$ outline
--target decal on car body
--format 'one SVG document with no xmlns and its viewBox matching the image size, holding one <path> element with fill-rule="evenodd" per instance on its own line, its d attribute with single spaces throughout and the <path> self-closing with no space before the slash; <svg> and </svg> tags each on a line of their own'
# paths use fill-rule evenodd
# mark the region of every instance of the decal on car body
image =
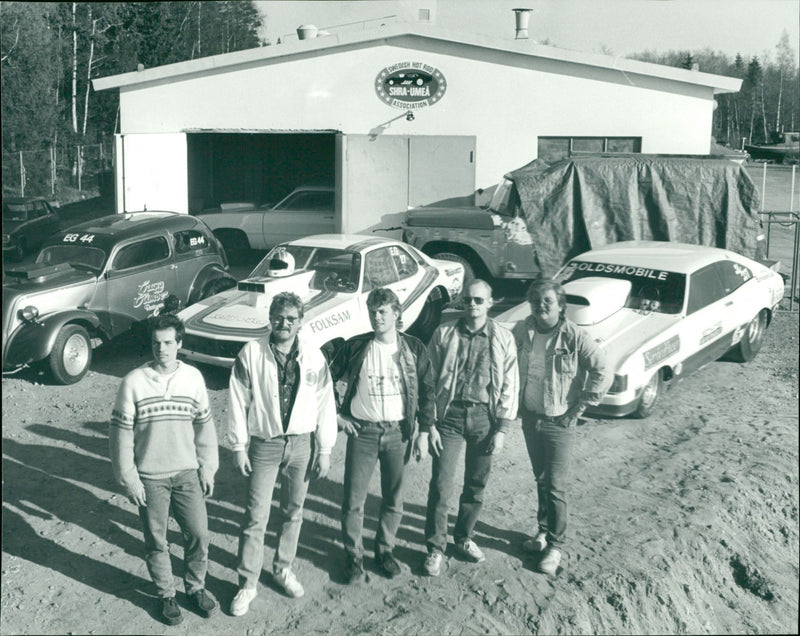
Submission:
<svg viewBox="0 0 800 636">
<path fill-rule="evenodd" d="M 644 352 L 643 355 L 645 363 L 645 369 L 648 369 L 662 361 L 678 351 L 680 347 L 680 337 L 676 335 Z"/>
</svg>

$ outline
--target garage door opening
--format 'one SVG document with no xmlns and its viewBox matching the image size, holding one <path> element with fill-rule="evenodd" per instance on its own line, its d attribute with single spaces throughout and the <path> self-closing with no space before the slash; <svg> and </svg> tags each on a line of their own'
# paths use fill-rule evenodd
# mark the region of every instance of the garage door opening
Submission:
<svg viewBox="0 0 800 636">
<path fill-rule="evenodd" d="M 300 186 L 309 185 L 335 186 L 335 132 L 309 133 L 248 133 L 194 132 L 187 134 L 187 153 L 189 212 L 195 215 L 205 210 L 219 209 L 222 203 L 249 203 L 259 206 L 268 206 L 277 202 Z"/>
</svg>

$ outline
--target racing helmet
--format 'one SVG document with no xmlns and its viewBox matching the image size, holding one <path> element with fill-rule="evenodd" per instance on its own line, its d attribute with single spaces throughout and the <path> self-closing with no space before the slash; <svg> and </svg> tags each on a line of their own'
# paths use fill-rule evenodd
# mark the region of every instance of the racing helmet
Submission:
<svg viewBox="0 0 800 636">
<path fill-rule="evenodd" d="M 284 249 L 278 249 L 270 259 L 267 265 L 268 266 L 267 273 L 269 277 L 285 277 L 294 273 L 295 263 L 293 256 Z"/>
</svg>

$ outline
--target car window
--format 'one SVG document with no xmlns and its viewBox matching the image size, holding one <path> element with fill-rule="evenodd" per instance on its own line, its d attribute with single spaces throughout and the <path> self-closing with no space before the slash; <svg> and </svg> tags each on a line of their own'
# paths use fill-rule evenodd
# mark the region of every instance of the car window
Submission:
<svg viewBox="0 0 800 636">
<path fill-rule="evenodd" d="M 163 236 L 158 236 L 131 244 L 124 247 L 120 250 L 114 259 L 112 269 L 119 271 L 157 262 L 168 258 L 169 254 L 169 247 L 166 240 Z"/>
<path fill-rule="evenodd" d="M 175 250 L 177 255 L 193 253 L 199 253 L 203 251 L 211 251 L 210 249 L 213 244 L 204 233 L 196 229 L 192 229 L 176 232 L 173 235 L 175 246 Z"/>
<path fill-rule="evenodd" d="M 334 205 L 332 192 L 318 191 L 308 191 L 304 192 L 300 192 L 275 206 L 275 210 L 310 211 L 333 211 Z"/>
<path fill-rule="evenodd" d="M 418 266 L 416 262 L 409 254 L 406 250 L 398 246 L 391 246 L 389 249 L 391 254 L 400 280 L 410 277 L 417 273 Z"/>
<path fill-rule="evenodd" d="M 37 218 L 42 217 L 46 214 L 46 209 L 41 201 L 35 201 L 33 204 L 33 217 Z"/>
<path fill-rule="evenodd" d="M 715 263 L 715 267 L 722 283 L 724 294 L 727 295 L 731 293 L 753 277 L 751 270 L 747 267 L 741 264 L 731 261 L 726 260 Z"/>
<path fill-rule="evenodd" d="M 723 298 L 725 294 L 722 283 L 718 274 L 716 264 L 712 264 L 701 269 L 691 274 L 689 285 L 689 296 L 688 301 L 687 314 L 691 314 Z"/>
<path fill-rule="evenodd" d="M 376 249 L 367 253 L 365 257 L 365 282 L 364 291 L 385 286 L 398 281 L 399 279 L 394 259 L 390 251 L 395 246 Z"/>
</svg>

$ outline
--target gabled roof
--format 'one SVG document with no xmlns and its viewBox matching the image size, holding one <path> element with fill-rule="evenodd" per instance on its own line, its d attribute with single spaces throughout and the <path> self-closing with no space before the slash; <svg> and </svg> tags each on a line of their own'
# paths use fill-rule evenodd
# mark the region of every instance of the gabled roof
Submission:
<svg viewBox="0 0 800 636">
<path fill-rule="evenodd" d="M 231 71 L 299 57 L 306 57 L 310 54 L 322 55 L 333 51 L 387 44 L 403 45 L 424 50 L 437 42 L 449 45 L 460 45 L 466 49 L 464 56 L 476 55 L 481 50 L 593 68 L 598 71 L 615 72 L 624 75 L 635 75 L 712 88 L 715 93 L 737 92 L 742 84 L 740 79 L 665 66 L 612 56 L 574 51 L 536 43 L 532 40 L 510 40 L 452 31 L 435 26 L 411 23 L 394 23 L 363 31 L 336 33 L 306 40 L 300 40 L 186 61 L 92 80 L 96 91 L 132 87 L 153 82 L 161 82 L 190 76 Z"/>
</svg>

